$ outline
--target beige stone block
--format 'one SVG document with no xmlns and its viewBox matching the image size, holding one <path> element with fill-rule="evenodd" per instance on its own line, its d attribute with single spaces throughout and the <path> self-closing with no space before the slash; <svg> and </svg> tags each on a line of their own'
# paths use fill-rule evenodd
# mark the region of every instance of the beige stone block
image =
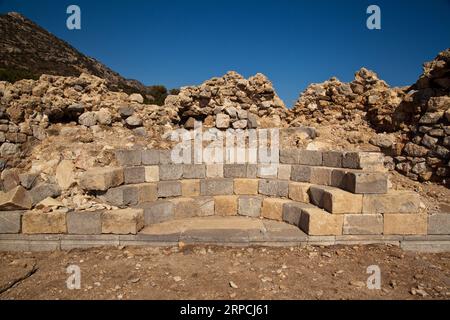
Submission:
<svg viewBox="0 0 450 320">
<path fill-rule="evenodd" d="M 81 175 L 79 183 L 81 187 L 85 190 L 96 191 L 105 191 L 113 187 L 121 185 L 124 181 L 124 174 L 122 168 L 106 167 L 100 168 L 94 168 L 89 170 L 85 172 Z"/>
<path fill-rule="evenodd" d="M 309 235 L 320 236 L 325 236 L 342 235 L 343 224 L 344 216 L 331 214 L 319 208 L 304 208 L 302 212 L 300 220 L 300 228 Z"/>
<path fill-rule="evenodd" d="M 145 182 L 158 182 L 159 180 L 159 166 L 146 166 L 145 169 Z"/>
<path fill-rule="evenodd" d="M 27 234 L 63 234 L 67 232 L 66 219 L 66 213 L 62 212 L 51 212 L 47 213 L 30 211 L 25 213 L 22 217 L 22 233 Z"/>
<path fill-rule="evenodd" d="M 404 214 L 384 214 L 384 235 L 423 235 L 427 234 L 427 214 L 416 214 L 412 215 Z"/>
<path fill-rule="evenodd" d="M 306 203 L 310 202 L 309 198 L 308 191 L 311 186 L 312 185 L 308 183 L 296 182 L 290 182 L 289 185 L 289 198 L 295 201 Z"/>
<path fill-rule="evenodd" d="M 420 206 L 420 198 L 419 194 L 413 191 L 403 191 L 391 190 L 386 194 L 365 194 L 363 200 L 363 213 L 369 214 L 380 213 L 388 214 L 395 213 L 418 213 Z"/>
<path fill-rule="evenodd" d="M 338 189 L 328 188 L 324 190 L 322 197 L 322 201 L 323 209 L 331 213 L 338 214 L 358 214 L 362 212 L 363 195 L 354 194 Z"/>
<path fill-rule="evenodd" d="M 137 189 L 138 195 L 138 201 L 139 203 L 146 202 L 152 202 L 158 200 L 157 185 L 156 183 L 144 183 L 142 184 L 137 184 L 133 186 Z"/>
<path fill-rule="evenodd" d="M 201 214 L 199 204 L 192 198 L 177 198 L 169 200 L 174 204 L 174 218 L 176 219 L 180 219 L 189 218 L 202 215 Z"/>
<path fill-rule="evenodd" d="M 264 218 L 272 220 L 282 221 L 283 215 L 283 205 L 292 201 L 286 199 L 272 198 L 264 198 L 263 203 L 261 211 L 261 216 Z"/>
<path fill-rule="evenodd" d="M 291 170 L 292 166 L 287 164 L 279 164 L 278 169 L 278 179 L 283 180 L 290 180 L 291 174 Z"/>
<path fill-rule="evenodd" d="M 181 180 L 182 197 L 200 196 L 200 180 L 198 179 L 184 179 L 186 180 Z"/>
<path fill-rule="evenodd" d="M 143 209 L 133 209 L 129 208 L 127 209 L 104 211 L 102 214 L 102 234 L 136 234 L 144 227 L 144 214 Z"/>
<path fill-rule="evenodd" d="M 245 179 L 237 178 L 239 179 L 234 179 L 234 193 L 237 195 L 254 195 L 258 194 L 258 179 Z"/>
<path fill-rule="evenodd" d="M 215 205 L 215 215 L 224 216 L 228 216 L 237 215 L 238 207 L 238 197 L 236 196 L 216 196 L 214 197 Z"/>
</svg>

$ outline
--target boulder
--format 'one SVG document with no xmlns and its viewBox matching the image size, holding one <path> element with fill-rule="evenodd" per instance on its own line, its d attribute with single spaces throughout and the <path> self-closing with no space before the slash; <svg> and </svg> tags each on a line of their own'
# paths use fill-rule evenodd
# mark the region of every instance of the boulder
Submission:
<svg viewBox="0 0 450 320">
<path fill-rule="evenodd" d="M 59 186 L 60 186 L 62 190 L 66 190 L 70 188 L 75 182 L 75 167 L 72 162 L 73 161 L 67 160 L 62 160 L 59 164 L 56 169 L 56 180 Z"/>
<path fill-rule="evenodd" d="M 121 185 L 124 181 L 124 173 L 122 168 L 110 167 L 105 167 L 101 168 L 94 168 L 87 171 L 82 174 L 80 178 L 79 184 L 82 189 L 90 191 L 105 191 L 110 188 L 115 187 Z"/>
<path fill-rule="evenodd" d="M 32 205 L 32 199 L 27 191 L 23 187 L 19 186 L 7 192 L 0 192 L 0 210 L 6 211 L 23 210 L 31 209 Z"/>
</svg>

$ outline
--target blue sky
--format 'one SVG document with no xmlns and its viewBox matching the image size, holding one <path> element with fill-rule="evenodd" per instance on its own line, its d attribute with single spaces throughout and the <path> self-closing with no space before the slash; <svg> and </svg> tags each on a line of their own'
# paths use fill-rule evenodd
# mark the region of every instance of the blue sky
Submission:
<svg viewBox="0 0 450 320">
<path fill-rule="evenodd" d="M 38 1 L 0 0 L 0 12 L 18 11 L 69 43 L 82 52 L 99 60 L 125 77 L 137 79 L 147 85 L 162 84 L 169 88 L 198 84 L 209 78 L 222 75 L 229 70 L 234 70 L 247 77 L 259 72 L 266 74 L 273 83 L 278 93 L 287 105 L 292 105 L 300 93 L 312 82 L 321 82 L 335 76 L 344 81 L 352 81 L 355 71 L 364 66 L 375 71 L 392 86 L 413 84 L 421 73 L 423 62 L 433 59 L 438 52 L 450 46 L 450 0 L 409 1 L 403 0 L 382 1 L 378 0 L 303 1 L 297 0 L 208 0 L 132 0 L 124 1 L 44 0 Z M 66 28 L 66 7 L 71 4 L 79 5 L 82 12 L 82 30 L 72 32 Z M 381 7 L 382 30 L 368 30 L 366 26 L 366 9 L 371 3 Z"/>
</svg>

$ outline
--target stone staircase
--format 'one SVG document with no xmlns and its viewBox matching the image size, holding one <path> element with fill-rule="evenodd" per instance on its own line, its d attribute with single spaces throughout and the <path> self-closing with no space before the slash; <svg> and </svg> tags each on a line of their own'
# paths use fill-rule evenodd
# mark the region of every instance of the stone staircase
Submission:
<svg viewBox="0 0 450 320">
<path fill-rule="evenodd" d="M 412 191 L 389 190 L 388 175 L 383 165 L 383 156 L 378 153 L 340 152 L 334 151 L 326 152 L 295 149 L 282 149 L 279 153 L 279 163 L 205 164 L 172 164 L 170 150 L 116 150 L 117 167 L 88 169 L 80 178 L 79 185 L 103 201 L 122 209 L 97 212 L 70 212 L 51 215 L 33 212 L 9 213 L 8 224 L 16 218 L 15 225 L 8 230 L 4 222 L 0 222 L 0 249 L 9 248 L 23 240 L 27 249 L 42 241 L 51 248 L 67 248 L 109 244 L 140 245 L 176 244 L 180 241 L 197 243 L 286 245 L 308 243 L 316 244 L 357 243 L 391 243 L 414 249 L 427 248 L 448 250 L 450 242 L 450 215 L 428 216 L 422 209 L 419 195 Z"/>
</svg>

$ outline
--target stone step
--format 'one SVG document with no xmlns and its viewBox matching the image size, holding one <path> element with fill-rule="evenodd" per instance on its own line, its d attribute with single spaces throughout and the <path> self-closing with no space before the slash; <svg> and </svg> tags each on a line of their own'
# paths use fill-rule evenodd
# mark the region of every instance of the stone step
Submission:
<svg viewBox="0 0 450 320">
<path fill-rule="evenodd" d="M 142 239 L 158 237 L 162 239 L 169 239 L 174 238 L 178 241 L 182 241 L 188 243 L 236 243 L 238 244 L 266 242 L 281 243 L 294 243 L 308 240 L 306 234 L 296 227 L 283 222 L 263 220 L 255 218 L 243 217 L 198 217 L 164 222 L 146 227 L 138 234 Z"/>
</svg>

